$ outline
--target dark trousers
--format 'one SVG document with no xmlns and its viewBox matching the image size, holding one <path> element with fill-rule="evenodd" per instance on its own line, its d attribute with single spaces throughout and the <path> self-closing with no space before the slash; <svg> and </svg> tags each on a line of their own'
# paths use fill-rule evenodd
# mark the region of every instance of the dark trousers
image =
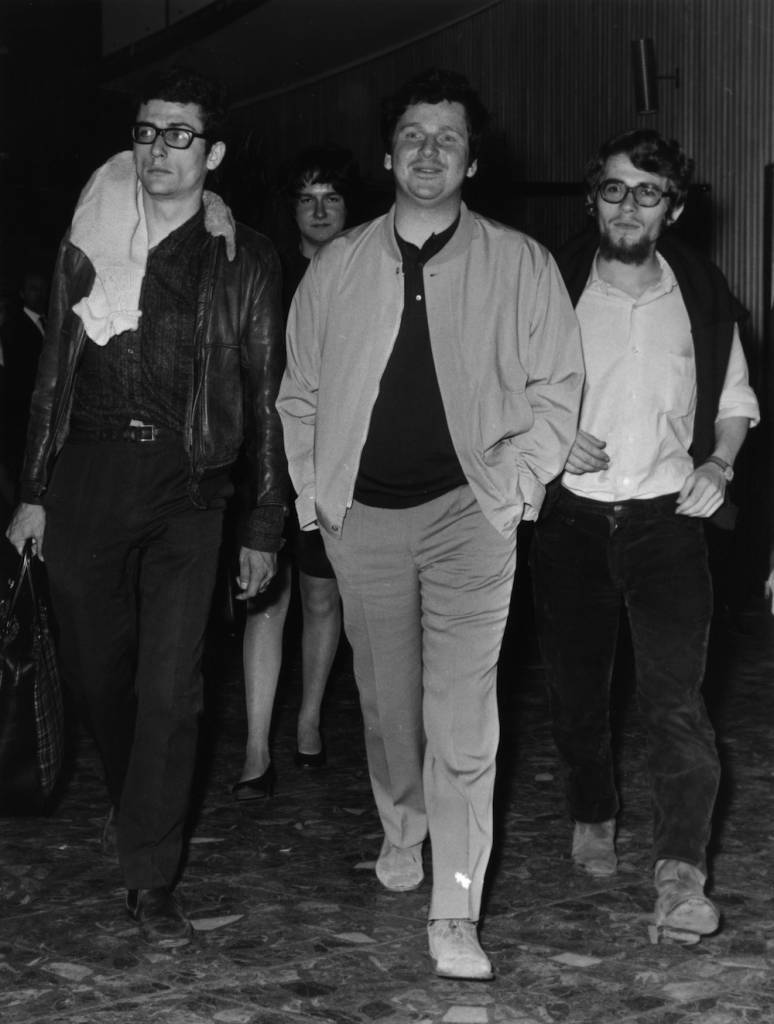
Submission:
<svg viewBox="0 0 774 1024">
<path fill-rule="evenodd" d="M 701 695 L 712 606 L 712 594 L 702 521 L 674 514 L 675 496 L 614 504 L 576 498 L 563 488 L 555 507 L 537 527 L 531 553 L 537 618 L 548 683 L 555 741 L 567 771 L 567 792 L 570 814 L 576 821 L 597 822 L 614 817 L 619 807 L 611 756 L 610 691 L 621 608 L 627 613 L 633 645 L 638 704 L 647 732 L 649 771 L 654 811 L 653 857 L 682 859 L 706 871 L 706 851 L 719 779 L 719 763 L 712 730 Z"/>
<path fill-rule="evenodd" d="M 110 797 L 118 812 L 119 855 L 127 889 L 173 885 L 180 864 L 202 703 L 201 658 L 222 530 L 222 509 L 201 510 L 193 505 L 187 492 L 188 464 L 179 438 L 145 445 L 126 441 L 67 443 L 59 457 L 46 498 L 47 520 L 44 551 L 59 634 L 63 674 L 91 724 L 104 765 Z"/>
</svg>

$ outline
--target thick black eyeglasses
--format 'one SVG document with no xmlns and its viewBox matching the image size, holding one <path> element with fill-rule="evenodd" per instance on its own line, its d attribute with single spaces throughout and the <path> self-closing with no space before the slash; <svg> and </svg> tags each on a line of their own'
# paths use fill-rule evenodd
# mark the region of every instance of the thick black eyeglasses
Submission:
<svg viewBox="0 0 774 1024">
<path fill-rule="evenodd" d="M 159 134 L 167 146 L 174 149 L 188 149 L 195 138 L 207 138 L 204 134 L 198 133 L 188 128 L 174 126 L 164 128 L 160 128 L 150 123 L 140 122 L 132 126 L 132 138 L 134 142 L 143 145 L 152 145 Z"/>
<path fill-rule="evenodd" d="M 656 207 L 663 198 L 670 198 L 674 196 L 673 192 L 662 189 L 655 185 L 647 183 L 641 183 L 631 187 L 627 186 L 624 182 L 616 179 L 605 179 L 598 187 L 598 193 L 604 201 L 613 204 L 619 204 L 625 201 L 627 196 L 630 192 L 638 206 L 645 207 Z"/>
</svg>

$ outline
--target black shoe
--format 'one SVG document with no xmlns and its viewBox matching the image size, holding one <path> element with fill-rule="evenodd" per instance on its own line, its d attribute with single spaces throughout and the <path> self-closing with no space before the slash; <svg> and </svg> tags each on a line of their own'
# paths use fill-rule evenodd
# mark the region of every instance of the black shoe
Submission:
<svg viewBox="0 0 774 1024">
<path fill-rule="evenodd" d="M 269 798 L 273 796 L 276 782 L 276 775 L 274 767 L 271 762 L 266 770 L 261 776 L 238 782 L 231 787 L 231 792 L 238 801 L 249 801 L 258 799 Z"/>
<path fill-rule="evenodd" d="M 171 890 L 167 887 L 158 887 L 150 889 L 132 890 L 127 891 L 126 905 L 128 914 L 139 923 L 141 936 L 149 943 L 182 945 L 190 941 L 193 931 L 191 923 L 184 914 Z"/>
<path fill-rule="evenodd" d="M 310 754 L 297 749 L 294 758 L 295 766 L 303 768 L 318 769 L 324 767 L 326 763 L 326 753 L 323 746 L 318 753 Z"/>
</svg>

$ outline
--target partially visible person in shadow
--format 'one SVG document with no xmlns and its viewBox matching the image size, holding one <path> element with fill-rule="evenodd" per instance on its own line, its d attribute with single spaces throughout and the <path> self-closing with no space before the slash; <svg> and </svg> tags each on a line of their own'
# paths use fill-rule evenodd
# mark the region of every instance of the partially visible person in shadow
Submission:
<svg viewBox="0 0 774 1024">
<path fill-rule="evenodd" d="M 242 773 L 232 792 L 238 800 L 259 799 L 273 794 L 276 774 L 270 758 L 269 734 L 282 657 L 283 635 L 291 594 L 292 564 L 297 568 L 302 612 L 302 701 L 298 717 L 295 762 L 299 767 L 313 769 L 325 766 L 326 754 L 320 730 L 321 707 L 327 682 L 340 639 L 341 621 L 340 597 L 332 567 L 327 559 L 319 530 L 300 532 L 295 512 L 291 511 L 286 532 L 286 552 L 276 577 L 267 592 L 253 599 L 248 606 L 243 649 L 248 735 Z M 315 253 L 343 229 L 358 185 L 358 171 L 351 151 L 335 146 L 309 148 L 298 154 L 288 169 L 283 188 L 298 233 L 293 245 L 280 252 L 283 268 L 283 295 L 286 314 L 298 284 Z"/>
<path fill-rule="evenodd" d="M 10 499 L 13 503 L 24 452 L 31 397 L 34 388 L 37 366 L 45 334 L 45 316 L 47 308 L 49 287 L 47 276 L 38 270 L 30 269 L 23 276 L 17 302 L 9 303 L 1 330 L 5 381 L 1 406 L 3 445 L 3 462 L 11 492 Z"/>
<path fill-rule="evenodd" d="M 0 522 L 4 528 L 8 520 L 13 503 L 13 488 L 11 483 L 7 465 L 7 445 L 5 415 L 0 411 Z M 7 319 L 8 307 L 8 300 L 6 295 L 0 293 L 0 410 L 6 410 L 6 384 L 3 339 L 3 328 Z"/>
</svg>

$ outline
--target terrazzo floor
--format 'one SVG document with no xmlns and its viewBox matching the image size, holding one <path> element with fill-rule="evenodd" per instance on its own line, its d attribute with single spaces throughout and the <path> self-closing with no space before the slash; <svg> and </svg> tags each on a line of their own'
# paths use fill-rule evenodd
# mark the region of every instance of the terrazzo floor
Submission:
<svg viewBox="0 0 774 1024">
<path fill-rule="evenodd" d="M 619 833 L 620 873 L 609 881 L 595 881 L 573 870 L 569 856 L 570 838 L 530 620 L 515 608 L 501 663 L 502 736 L 496 806 L 497 833 L 481 935 L 497 972 L 491 984 L 444 981 L 433 976 L 425 946 L 429 880 L 414 892 L 393 895 L 379 886 L 372 871 L 381 836 L 365 767 L 360 715 L 346 647 L 342 646 L 326 697 L 325 730 L 329 764 L 319 772 L 293 766 L 295 716 L 299 695 L 297 638 L 291 627 L 275 719 L 273 753 L 279 782 L 273 800 L 236 804 L 228 791 L 239 771 L 245 733 L 239 637 L 213 627 L 206 663 L 207 701 L 197 800 L 188 860 L 179 892 L 197 930 L 191 946 L 160 950 L 145 945 L 123 909 L 123 891 L 117 865 L 101 854 L 99 838 L 107 805 L 95 752 L 88 737 L 74 728 L 69 771 L 59 800 L 50 816 L 0 818 L 0 1020 L 5 1024 L 303 1024 L 495 1024 L 587 1024 L 724 1024 L 774 1021 L 774 623 L 761 602 L 729 624 L 716 623 L 707 692 L 725 770 L 712 858 L 713 894 L 724 915 L 720 933 L 691 948 L 652 943 L 648 928 L 653 901 L 649 861 L 650 821 L 644 743 L 630 691 L 630 669 L 624 657 L 618 673 L 622 810 Z"/>
</svg>

